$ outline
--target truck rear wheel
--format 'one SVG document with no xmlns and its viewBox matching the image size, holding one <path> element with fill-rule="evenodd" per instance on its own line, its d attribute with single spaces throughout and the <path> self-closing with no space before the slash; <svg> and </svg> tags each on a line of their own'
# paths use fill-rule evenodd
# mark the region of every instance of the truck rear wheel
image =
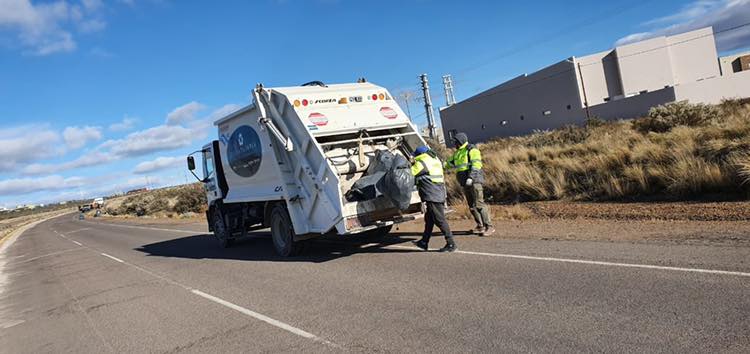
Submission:
<svg viewBox="0 0 750 354">
<path fill-rule="evenodd" d="M 294 242 L 294 236 L 295 234 L 291 220 L 287 210 L 283 205 L 277 204 L 272 209 L 270 217 L 270 222 L 272 238 L 275 250 L 281 257 L 288 257 L 297 255 L 301 252 L 302 246 L 302 242 Z"/>
<path fill-rule="evenodd" d="M 215 236 L 219 242 L 220 247 L 224 248 L 228 248 L 232 245 L 231 232 L 227 228 L 222 214 L 220 208 L 214 208 L 213 223 L 213 231 Z"/>
</svg>

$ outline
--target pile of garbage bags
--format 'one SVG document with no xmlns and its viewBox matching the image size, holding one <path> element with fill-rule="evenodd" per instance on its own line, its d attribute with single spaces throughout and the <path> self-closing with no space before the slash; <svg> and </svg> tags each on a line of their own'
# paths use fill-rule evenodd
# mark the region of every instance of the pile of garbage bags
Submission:
<svg viewBox="0 0 750 354">
<path fill-rule="evenodd" d="M 409 162 L 403 155 L 395 154 L 387 150 L 376 150 L 375 160 L 370 165 L 364 176 L 358 180 L 346 194 L 345 196 L 348 201 L 361 201 L 368 200 L 383 196 L 389 200 L 398 208 L 403 211 L 409 207 L 412 193 L 415 187 L 415 181 L 411 171 Z"/>
</svg>

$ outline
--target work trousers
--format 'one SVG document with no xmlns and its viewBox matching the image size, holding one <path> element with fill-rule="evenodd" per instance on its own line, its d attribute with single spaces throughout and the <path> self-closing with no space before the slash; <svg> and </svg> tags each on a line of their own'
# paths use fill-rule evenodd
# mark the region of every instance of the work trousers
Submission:
<svg viewBox="0 0 750 354">
<path fill-rule="evenodd" d="M 469 206 L 472 215 L 478 227 L 491 227 L 492 225 L 489 214 L 489 209 L 484 201 L 482 184 L 476 184 L 476 183 L 469 186 L 464 186 L 463 190 Z"/>
<path fill-rule="evenodd" d="M 434 226 L 437 226 L 444 234 L 447 244 L 455 244 L 451 230 L 445 216 L 445 207 L 444 203 L 426 201 L 425 226 L 425 228 L 422 239 L 426 243 L 428 243 L 431 237 Z"/>
</svg>

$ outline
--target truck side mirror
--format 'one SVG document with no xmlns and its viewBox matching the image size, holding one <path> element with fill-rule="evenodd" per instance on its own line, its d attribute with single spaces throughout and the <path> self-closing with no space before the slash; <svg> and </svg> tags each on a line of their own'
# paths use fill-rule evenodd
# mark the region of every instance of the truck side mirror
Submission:
<svg viewBox="0 0 750 354">
<path fill-rule="evenodd" d="M 196 167 L 195 165 L 195 161 L 193 156 L 188 156 L 187 159 L 187 164 L 188 168 L 190 171 L 194 171 Z"/>
</svg>

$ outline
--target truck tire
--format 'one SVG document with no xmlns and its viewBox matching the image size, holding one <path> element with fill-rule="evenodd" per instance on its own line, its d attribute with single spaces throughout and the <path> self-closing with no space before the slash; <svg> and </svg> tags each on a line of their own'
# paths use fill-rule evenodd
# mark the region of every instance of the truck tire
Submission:
<svg viewBox="0 0 750 354">
<path fill-rule="evenodd" d="M 218 207 L 214 209 L 214 214 L 212 219 L 213 225 L 213 232 L 218 241 L 221 248 L 227 248 L 231 247 L 232 243 L 231 233 L 226 227 L 224 219 L 220 209 Z"/>
<path fill-rule="evenodd" d="M 270 215 L 270 224 L 273 243 L 277 254 L 283 257 L 289 257 L 297 255 L 301 252 L 303 244 L 302 242 L 294 242 L 294 236 L 295 234 L 291 220 L 286 207 L 281 204 L 276 204 L 273 208 Z"/>
</svg>

